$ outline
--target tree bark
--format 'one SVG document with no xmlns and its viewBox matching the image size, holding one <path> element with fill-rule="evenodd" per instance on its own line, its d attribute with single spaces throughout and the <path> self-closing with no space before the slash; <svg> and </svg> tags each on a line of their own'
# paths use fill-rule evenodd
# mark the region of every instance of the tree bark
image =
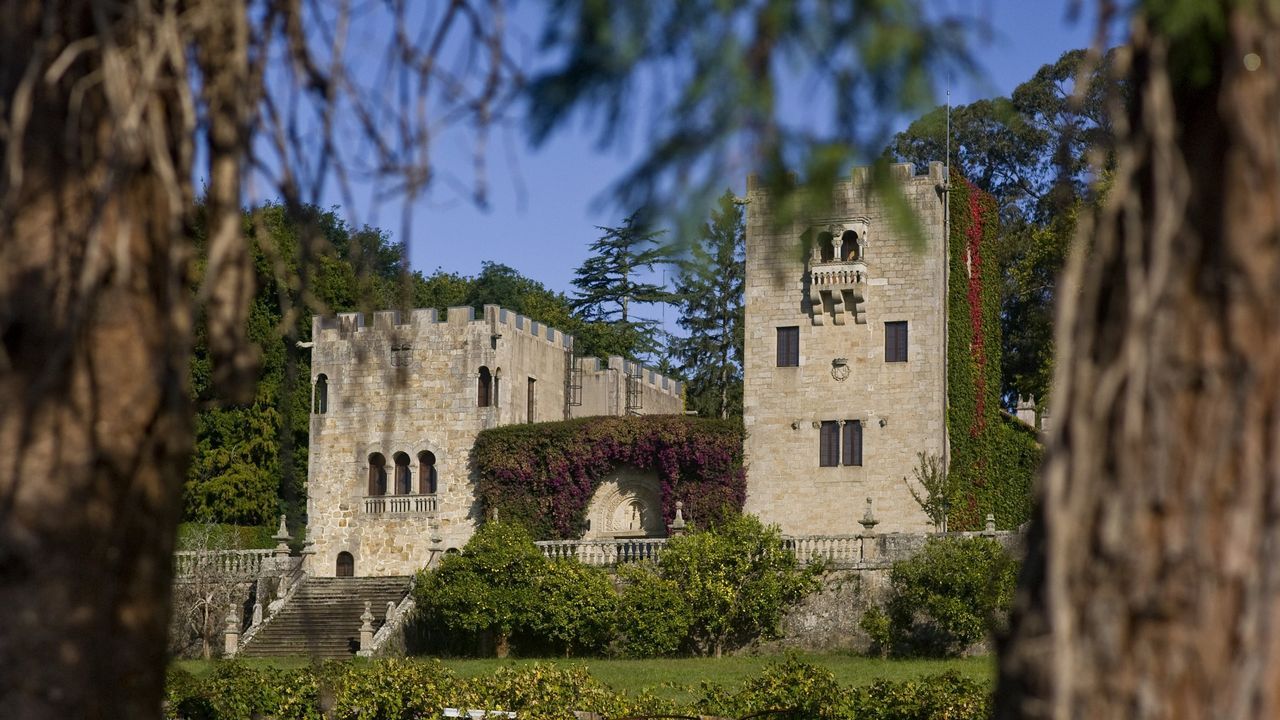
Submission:
<svg viewBox="0 0 1280 720">
<path fill-rule="evenodd" d="M 1059 296 L 1053 426 L 1009 636 L 1002 645 L 996 704 L 998 718 L 1228 718 L 1280 716 L 1280 101 L 1280 3 L 1265 0 L 1210 5 L 1227 20 L 1180 29 L 1159 15 L 1135 20 L 1129 71 L 1133 96 L 1117 123 L 1117 168 L 1107 201 L 1093 223 L 1084 223 Z"/>
<path fill-rule="evenodd" d="M 27 718 L 158 718 L 163 687 L 173 548 L 180 487 L 190 451 L 192 406 L 187 389 L 191 327 L 190 248 L 182 227 L 192 207 L 189 118 L 177 100 L 188 78 L 156 44 L 161 20 L 144 5 L 12 0 L 0 4 L 0 255 L 0 706 L 5 716 Z"/>
</svg>

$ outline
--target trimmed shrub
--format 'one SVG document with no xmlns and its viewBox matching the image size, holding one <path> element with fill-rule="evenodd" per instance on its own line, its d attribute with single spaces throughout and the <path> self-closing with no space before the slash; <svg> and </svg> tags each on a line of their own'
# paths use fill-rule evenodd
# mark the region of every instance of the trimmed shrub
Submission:
<svg viewBox="0 0 1280 720">
<path fill-rule="evenodd" d="M 529 628 L 535 642 L 545 644 L 567 657 L 574 654 L 594 654 L 600 652 L 613 637 L 618 606 L 618 595 L 604 569 L 586 566 L 574 558 L 547 563 L 538 582 L 538 606 Z"/>
<path fill-rule="evenodd" d="M 863 629 L 881 632 L 879 639 L 873 632 L 873 640 L 887 641 L 894 654 L 915 654 L 935 656 L 955 656 L 985 638 L 994 623 L 1007 616 L 1016 582 L 1017 564 L 996 541 L 985 538 L 931 538 L 916 556 L 894 563 L 890 573 L 890 596 L 887 604 L 888 638 L 879 630 L 883 623 L 874 615 L 863 618 Z"/>
<path fill-rule="evenodd" d="M 854 689 L 850 694 L 849 717 L 859 720 L 985 720 L 991 716 L 991 689 L 981 682 L 965 678 L 952 670 L 943 674 L 898 682 L 882 680 L 867 686 Z"/>
<path fill-rule="evenodd" d="M 834 720 L 853 719 L 850 694 L 836 682 L 831 672 L 803 662 L 789 655 L 783 662 L 768 665 L 760 675 L 745 682 L 742 688 L 736 692 L 730 692 L 721 686 L 704 684 L 702 697 L 696 706 L 700 714 L 728 717 L 740 717 L 769 710 L 784 712 L 770 713 L 767 717 L 789 720 Z"/>
</svg>

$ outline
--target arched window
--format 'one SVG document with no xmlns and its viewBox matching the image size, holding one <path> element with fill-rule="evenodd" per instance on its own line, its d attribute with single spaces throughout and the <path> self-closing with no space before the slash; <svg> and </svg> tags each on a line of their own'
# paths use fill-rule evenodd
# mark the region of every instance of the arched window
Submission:
<svg viewBox="0 0 1280 720">
<path fill-rule="evenodd" d="M 834 249 L 832 243 L 833 237 L 830 232 L 822 232 L 818 234 L 816 241 L 818 246 L 819 262 L 831 262 L 834 258 Z"/>
<path fill-rule="evenodd" d="M 438 488 L 437 471 L 435 465 L 436 459 L 433 453 L 429 451 L 423 451 L 418 454 L 419 466 L 419 494 L 435 494 Z"/>
<path fill-rule="evenodd" d="M 491 404 L 492 396 L 491 392 L 492 388 L 492 376 L 490 370 L 485 366 L 481 366 L 479 370 L 477 392 L 477 403 L 478 407 L 489 407 Z"/>
<path fill-rule="evenodd" d="M 395 465 L 395 494 L 400 495 L 406 495 L 412 493 L 412 488 L 409 456 L 403 452 L 397 452 L 393 457 Z"/>
<path fill-rule="evenodd" d="M 368 495 L 373 496 L 381 496 L 387 494 L 387 477 L 385 457 L 380 453 L 371 453 L 368 459 L 369 464 Z"/>
<path fill-rule="evenodd" d="M 354 577 L 354 559 L 351 553 L 343 551 L 337 555 L 336 564 L 336 577 Z"/>
<path fill-rule="evenodd" d="M 844 261 L 856 261 L 861 259 L 861 249 L 859 246 L 857 233 L 851 230 L 847 230 L 842 234 L 841 241 L 840 258 Z"/>
<path fill-rule="evenodd" d="M 316 378 L 313 396 L 313 413 L 318 414 L 323 414 L 327 412 L 327 375 L 321 374 Z"/>
</svg>

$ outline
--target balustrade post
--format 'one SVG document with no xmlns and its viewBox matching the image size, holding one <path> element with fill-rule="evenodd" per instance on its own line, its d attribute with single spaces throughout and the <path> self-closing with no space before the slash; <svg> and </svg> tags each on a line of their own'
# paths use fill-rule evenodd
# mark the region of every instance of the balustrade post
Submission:
<svg viewBox="0 0 1280 720">
<path fill-rule="evenodd" d="M 235 605 L 230 608 L 226 618 L 226 625 L 224 635 L 224 656 L 231 657 L 237 652 L 241 632 L 240 621 L 240 617 Z"/>
<path fill-rule="evenodd" d="M 871 562 L 878 558 L 878 542 L 873 528 L 880 522 L 874 517 L 872 500 L 869 496 L 866 500 L 866 511 L 859 522 L 865 529 L 860 537 L 862 562 Z"/>
</svg>

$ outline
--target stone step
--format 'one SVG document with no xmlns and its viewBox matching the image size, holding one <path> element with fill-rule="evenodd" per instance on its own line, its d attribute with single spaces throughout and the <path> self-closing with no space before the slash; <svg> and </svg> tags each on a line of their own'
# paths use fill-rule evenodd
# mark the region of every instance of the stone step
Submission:
<svg viewBox="0 0 1280 720">
<path fill-rule="evenodd" d="M 245 643 L 240 655 L 251 657 L 297 655 L 328 658 L 350 657 L 360 637 L 360 617 L 367 602 L 374 617 L 373 626 L 375 634 L 383 625 L 388 602 L 398 604 L 405 598 L 411 582 L 409 577 L 384 578 L 307 578 L 283 608 L 252 638 Z"/>
</svg>

